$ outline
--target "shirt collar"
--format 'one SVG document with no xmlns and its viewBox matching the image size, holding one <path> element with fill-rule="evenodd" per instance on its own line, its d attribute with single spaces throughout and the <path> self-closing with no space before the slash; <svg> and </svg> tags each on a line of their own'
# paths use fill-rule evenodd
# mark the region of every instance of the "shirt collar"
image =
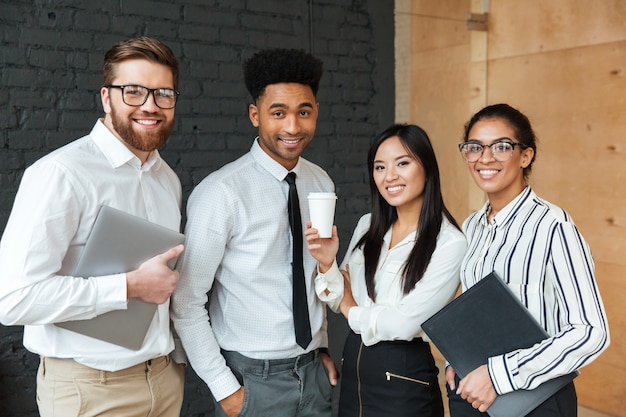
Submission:
<svg viewBox="0 0 626 417">
<path fill-rule="evenodd" d="M 406 244 L 411 242 L 415 242 L 417 238 L 417 231 L 408 234 L 402 241 L 397 243 L 394 247 L 395 248 Z M 382 240 L 386 243 L 386 247 L 389 248 L 391 242 L 392 234 L 392 228 L 390 227 L 385 234 Z"/>
<path fill-rule="evenodd" d="M 289 172 L 294 172 L 295 172 L 298 177 L 300 169 L 300 157 L 295 167 L 290 171 L 286 169 L 279 163 L 270 157 L 260 146 L 258 142 L 259 140 L 258 135 L 255 139 L 250 151 L 251 155 L 258 164 L 267 171 L 279 181 L 283 181 Z"/>
<path fill-rule="evenodd" d="M 157 150 L 151 152 L 146 161 L 143 165 L 138 157 L 107 128 L 102 119 L 98 119 L 90 134 L 91 138 L 101 151 L 109 162 L 113 168 L 118 168 L 127 163 L 141 170 L 147 171 L 153 168 L 158 170 L 161 165 L 161 159 Z"/>
<path fill-rule="evenodd" d="M 535 194 L 530 187 L 527 185 L 518 196 L 517 196 L 498 212 L 492 219 L 491 223 L 495 225 L 503 225 L 510 221 L 515 215 L 523 204 L 530 199 L 534 198 Z M 481 221 L 484 225 L 488 225 L 488 214 L 491 208 L 488 200 L 484 205 L 482 209 Z"/>
</svg>

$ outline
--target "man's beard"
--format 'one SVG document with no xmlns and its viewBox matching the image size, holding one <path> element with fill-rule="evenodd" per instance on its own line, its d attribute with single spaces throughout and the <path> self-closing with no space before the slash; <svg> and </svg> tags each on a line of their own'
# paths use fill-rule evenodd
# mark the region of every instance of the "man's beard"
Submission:
<svg viewBox="0 0 626 417">
<path fill-rule="evenodd" d="M 173 119 L 168 122 L 162 121 L 160 128 L 154 131 L 144 131 L 140 133 L 136 132 L 132 126 L 132 121 L 128 118 L 120 117 L 115 110 L 115 108 L 111 108 L 111 117 L 113 128 L 126 143 L 133 148 L 145 152 L 150 152 L 159 149 L 168 139 L 173 129 L 174 123 Z"/>
</svg>

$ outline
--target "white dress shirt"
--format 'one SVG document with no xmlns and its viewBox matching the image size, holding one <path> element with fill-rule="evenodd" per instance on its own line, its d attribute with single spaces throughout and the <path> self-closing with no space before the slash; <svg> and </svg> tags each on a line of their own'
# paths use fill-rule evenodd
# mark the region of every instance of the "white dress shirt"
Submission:
<svg viewBox="0 0 626 417">
<path fill-rule="evenodd" d="M 468 251 L 463 261 L 461 275 L 463 289 L 467 289 L 494 270 L 499 275 L 551 337 L 534 346 L 490 358 L 488 365 L 491 378 L 498 395 L 521 389 L 531 389 L 548 380 L 571 372 L 592 361 L 610 344 L 607 319 L 594 276 L 594 262 L 589 248 L 566 211 L 540 198 L 527 186 L 522 193 L 501 210 L 488 222 L 489 203 L 466 219 L 463 226 L 468 242 Z"/>
<path fill-rule="evenodd" d="M 196 372 L 207 384 L 217 401 L 235 392 L 240 386 L 221 354 L 220 349 L 238 352 L 250 358 L 263 359 L 278 359 L 295 357 L 306 352 L 295 341 L 292 307 L 292 240 L 287 211 L 288 185 L 284 180 L 288 171 L 264 152 L 255 140 L 250 152 L 212 173 L 195 188 L 187 202 L 186 249 L 176 266 L 182 276 L 172 298 L 172 318 L 191 364 Z M 328 175 L 319 167 L 301 157 L 294 169 L 303 223 L 309 219 L 307 196 L 309 192 L 333 192 L 335 187 Z M 306 351 L 327 345 L 325 310 L 315 295 L 313 277 L 316 263 L 306 248 L 303 248 L 305 276 L 310 278 L 307 287 L 309 313 L 313 340 Z M 205 307 L 208 291 L 211 291 L 209 315 Z"/>
<path fill-rule="evenodd" d="M 89 134 L 43 157 L 25 171 L 0 246 L 0 321 L 6 325 L 24 325 L 24 346 L 30 351 L 42 356 L 73 359 L 77 362 L 96 369 L 115 371 L 170 352 L 174 347 L 169 320 L 169 301 L 159 306 L 141 350 L 134 351 L 57 327 L 52 323 L 70 320 L 88 319 L 113 310 L 127 309 L 126 274 L 96 277 L 72 277 L 65 272 L 81 253 L 101 205 L 107 205 L 141 217 L 175 230 L 180 228 L 181 185 L 177 177 L 155 150 L 144 164 L 99 120 Z"/>
<path fill-rule="evenodd" d="M 421 324 L 444 306 L 454 297 L 459 285 L 459 274 L 460 264 L 466 249 L 466 240 L 461 232 L 444 218 L 430 262 L 422 278 L 408 294 L 403 294 L 402 283 L 402 274 L 405 263 L 415 244 L 417 232 L 412 233 L 392 248 L 389 248 L 391 240 L 391 228 L 385 235 L 375 276 L 376 302 L 369 297 L 365 281 L 365 266 L 362 248 L 353 249 L 369 228 L 371 214 L 365 214 L 358 223 L 340 269 L 345 269 L 349 265 L 350 280 L 353 296 L 358 306 L 350 308 L 348 316 L 348 324 L 355 333 L 360 334 L 364 344 L 369 347 L 381 341 L 402 340 L 410 341 L 417 336 L 429 340 L 421 328 Z M 336 263 L 325 274 L 318 273 L 316 280 L 316 291 L 321 300 L 327 302 L 333 311 L 338 312 L 343 293 L 343 278 Z"/>
</svg>

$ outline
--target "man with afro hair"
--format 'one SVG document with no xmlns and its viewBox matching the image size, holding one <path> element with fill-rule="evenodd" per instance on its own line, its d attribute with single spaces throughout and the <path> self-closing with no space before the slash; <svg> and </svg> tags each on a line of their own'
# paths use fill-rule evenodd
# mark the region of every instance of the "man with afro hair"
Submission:
<svg viewBox="0 0 626 417">
<path fill-rule="evenodd" d="M 316 97 L 322 72 L 322 62 L 305 51 L 290 49 L 271 49 L 258 52 L 243 63 L 244 79 L 253 102 L 249 105 L 249 119 L 258 132 L 249 152 L 206 177 L 192 192 L 187 205 L 186 250 L 177 267 L 181 279 L 172 299 L 172 317 L 194 370 L 207 384 L 215 400 L 217 416 L 247 415 L 280 417 L 331 416 L 331 389 L 338 382 L 334 361 L 328 356 L 325 308 L 316 296 L 314 281 L 316 263 L 306 248 L 302 249 L 306 301 L 294 302 L 292 279 L 293 238 L 290 227 L 288 204 L 289 187 L 294 175 L 300 204 L 301 219 L 310 219 L 306 197 L 311 192 L 334 192 L 334 183 L 322 168 L 301 157 L 302 152 L 313 139 L 319 110 Z M 296 339 L 293 307 L 304 304 L 308 307 L 306 337 Z M 205 307 L 208 293 L 210 294 L 208 312 Z"/>
</svg>

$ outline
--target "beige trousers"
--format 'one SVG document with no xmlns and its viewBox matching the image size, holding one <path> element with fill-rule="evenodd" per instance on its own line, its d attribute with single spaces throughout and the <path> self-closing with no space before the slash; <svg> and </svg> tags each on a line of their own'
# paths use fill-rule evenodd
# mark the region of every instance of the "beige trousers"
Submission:
<svg viewBox="0 0 626 417">
<path fill-rule="evenodd" d="M 89 417 L 93 416 L 108 417 L 133 417 L 138 416 L 157 417 L 179 417 L 182 403 L 184 386 L 184 370 L 167 356 L 163 356 L 139 364 L 129 368 L 114 372 L 102 371 L 84 366 L 70 360 L 41 357 L 37 378 L 37 401 L 41 417 Z"/>
</svg>

